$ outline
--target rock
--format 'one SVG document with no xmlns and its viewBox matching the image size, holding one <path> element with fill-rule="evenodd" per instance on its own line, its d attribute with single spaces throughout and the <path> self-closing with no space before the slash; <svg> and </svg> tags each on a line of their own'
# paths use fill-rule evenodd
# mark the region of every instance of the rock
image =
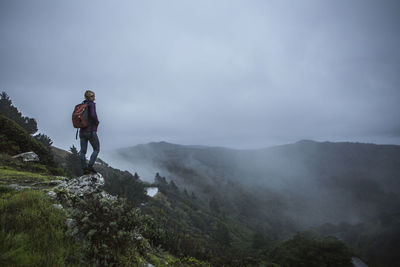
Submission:
<svg viewBox="0 0 400 267">
<path fill-rule="evenodd" d="M 59 180 L 52 180 L 46 184 L 50 185 L 48 186 L 55 186 L 60 184 L 64 182 L 65 181 Z"/>
<path fill-rule="evenodd" d="M 56 180 L 64 181 L 68 181 L 69 179 L 69 178 L 62 176 L 57 176 L 53 177 L 57 179 Z"/>
<path fill-rule="evenodd" d="M 65 222 L 65 223 L 68 228 L 72 228 L 76 226 L 76 221 L 74 219 L 68 218 L 67 218 Z"/>
<path fill-rule="evenodd" d="M 137 241 L 143 240 L 143 236 L 141 234 L 137 233 L 134 234 L 134 239 L 139 240 Z"/>
<path fill-rule="evenodd" d="M 63 206 L 61 204 L 53 204 L 53 208 L 54 207 L 57 209 L 61 209 L 59 210 L 63 209 Z"/>
<path fill-rule="evenodd" d="M 38 155 L 35 153 L 31 151 L 32 152 L 27 152 L 23 153 L 13 156 L 13 158 L 20 158 L 25 162 L 31 161 L 38 162 L 40 160 Z"/>
<path fill-rule="evenodd" d="M 103 191 L 99 194 L 104 198 L 105 198 L 109 200 L 114 200 L 118 197 L 114 196 L 113 196 Z"/>
<path fill-rule="evenodd" d="M 83 195 L 91 194 L 96 192 L 100 192 L 102 187 L 104 186 L 104 179 L 101 174 L 98 173 L 94 174 L 84 175 L 80 177 L 74 178 L 68 181 L 64 181 L 59 184 L 59 185 L 54 188 L 57 188 L 63 190 L 69 193 L 69 194 L 76 195 L 80 197 L 85 196 Z M 112 197 L 111 195 L 108 196 Z"/>
<path fill-rule="evenodd" d="M 362 260 L 356 257 L 352 257 L 352 263 L 354 267 L 369 267 L 362 261 L 360 261 Z"/>
<path fill-rule="evenodd" d="M 57 196 L 57 194 L 52 190 L 48 192 L 47 191 L 47 195 L 52 198 L 55 199 Z"/>
<path fill-rule="evenodd" d="M 10 184 L 9 186 L 10 188 L 15 190 L 20 191 L 23 189 L 30 189 L 33 187 L 27 186 L 21 186 L 17 184 Z"/>
</svg>

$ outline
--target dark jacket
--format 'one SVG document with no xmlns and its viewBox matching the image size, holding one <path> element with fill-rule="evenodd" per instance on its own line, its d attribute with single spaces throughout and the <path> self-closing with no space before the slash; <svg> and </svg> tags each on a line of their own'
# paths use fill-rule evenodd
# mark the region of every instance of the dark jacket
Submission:
<svg viewBox="0 0 400 267">
<path fill-rule="evenodd" d="M 81 129 L 81 132 L 86 132 L 93 131 L 97 132 L 97 129 L 99 122 L 96 111 L 96 105 L 93 101 L 87 100 L 85 100 L 84 103 L 88 103 L 88 127 L 84 128 Z"/>
</svg>

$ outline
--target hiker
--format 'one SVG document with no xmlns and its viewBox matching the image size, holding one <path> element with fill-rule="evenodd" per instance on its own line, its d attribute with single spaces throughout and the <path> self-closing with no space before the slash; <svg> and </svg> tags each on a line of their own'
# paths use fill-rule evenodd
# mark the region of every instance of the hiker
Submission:
<svg viewBox="0 0 400 267">
<path fill-rule="evenodd" d="M 88 126 L 84 128 L 81 128 L 79 133 L 81 150 L 80 151 L 80 155 L 81 165 L 83 169 L 84 174 L 97 173 L 93 167 L 93 166 L 98 155 L 100 150 L 100 145 L 99 140 L 97 134 L 97 129 L 99 122 L 96 112 L 96 105 L 94 102 L 95 98 L 95 94 L 93 91 L 87 90 L 84 95 L 85 99 L 83 103 L 87 103 L 88 113 Z M 90 157 L 89 163 L 87 166 L 86 159 L 86 154 L 88 145 L 88 141 L 92 145 L 93 151 Z"/>
</svg>

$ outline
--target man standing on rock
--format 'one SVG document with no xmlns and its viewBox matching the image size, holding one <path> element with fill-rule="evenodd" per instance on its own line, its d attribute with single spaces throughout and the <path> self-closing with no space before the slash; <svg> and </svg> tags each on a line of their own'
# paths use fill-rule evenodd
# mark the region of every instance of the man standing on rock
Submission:
<svg viewBox="0 0 400 267">
<path fill-rule="evenodd" d="M 85 174 L 96 173 L 96 172 L 93 166 L 100 151 L 100 145 L 99 140 L 97 134 L 97 129 L 99 122 L 96 112 L 96 105 L 94 102 L 95 98 L 95 94 L 93 91 L 87 90 L 84 95 L 85 98 L 84 103 L 87 103 L 88 115 L 88 126 L 80 129 L 80 134 L 79 132 L 81 150 L 80 151 L 80 158 L 82 167 Z M 90 157 L 89 163 L 87 166 L 86 159 L 86 154 L 89 141 L 93 149 L 93 152 Z"/>
</svg>

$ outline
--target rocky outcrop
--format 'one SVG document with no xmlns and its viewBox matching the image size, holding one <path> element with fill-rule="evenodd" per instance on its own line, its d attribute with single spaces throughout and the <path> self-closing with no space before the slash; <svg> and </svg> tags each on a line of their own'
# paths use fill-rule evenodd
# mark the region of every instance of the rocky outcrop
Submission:
<svg viewBox="0 0 400 267">
<path fill-rule="evenodd" d="M 69 180 L 65 179 L 65 180 L 59 182 L 57 186 L 53 187 L 53 189 L 48 192 L 47 191 L 47 195 L 54 199 L 59 201 L 64 204 L 68 203 L 67 199 L 78 198 L 86 198 L 90 197 L 95 194 L 103 198 L 110 200 L 118 198 L 103 191 L 104 181 L 104 177 L 99 173 L 91 174 L 85 175 L 75 178 Z"/>
<path fill-rule="evenodd" d="M 68 228 L 71 229 L 76 228 L 78 223 L 75 219 L 71 218 L 80 208 L 76 201 L 78 199 L 85 201 L 95 198 L 102 198 L 113 201 L 117 199 L 117 197 L 111 195 L 102 190 L 105 182 L 103 176 L 99 173 L 82 176 L 68 180 L 64 180 L 59 183 L 49 191 L 48 190 L 47 195 L 57 202 L 59 202 L 62 204 L 53 204 L 54 208 L 66 210 L 67 218 L 65 222 Z"/>
<path fill-rule="evenodd" d="M 55 198 L 57 196 L 57 192 L 62 192 L 72 196 L 83 197 L 95 193 L 99 193 L 103 197 L 108 199 L 112 199 L 117 198 L 110 195 L 102 190 L 104 183 L 104 179 L 100 173 L 92 174 L 85 175 L 75 178 L 69 180 L 65 180 L 60 183 L 50 191 L 47 194 L 51 197 Z"/>
</svg>

